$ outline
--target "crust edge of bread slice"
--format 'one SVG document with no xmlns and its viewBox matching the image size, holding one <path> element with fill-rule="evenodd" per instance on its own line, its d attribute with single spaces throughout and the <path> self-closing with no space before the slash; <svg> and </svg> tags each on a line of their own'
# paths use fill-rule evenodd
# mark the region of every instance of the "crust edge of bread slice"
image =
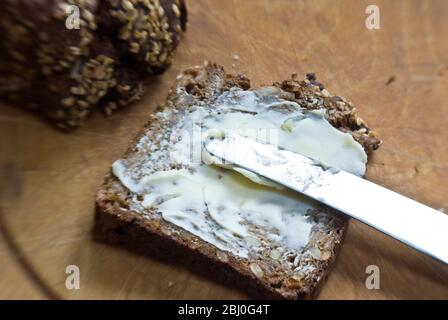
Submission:
<svg viewBox="0 0 448 320">
<path fill-rule="evenodd" d="M 170 223 L 162 220 L 147 219 L 142 215 L 129 209 L 126 199 L 127 190 L 112 173 L 108 173 L 103 184 L 98 190 L 96 198 L 95 224 L 93 232 L 94 238 L 99 241 L 121 246 L 135 252 L 166 261 L 182 265 L 199 274 L 206 274 L 209 279 L 218 281 L 243 290 L 251 297 L 258 298 L 289 299 L 303 299 L 315 297 L 320 286 L 324 283 L 335 260 L 348 226 L 348 218 L 337 216 L 337 227 L 332 230 L 327 258 L 315 261 L 315 268 L 306 278 L 280 286 L 264 277 L 258 277 L 251 271 L 250 264 L 221 251 L 192 234 L 186 231 L 174 234 L 165 226 Z M 368 153 L 378 148 L 381 142 L 376 136 L 357 115 L 353 105 L 343 98 L 330 95 L 323 85 L 317 82 L 314 74 L 308 74 L 305 80 L 299 82 L 294 74 L 291 79 L 273 84 L 284 91 L 288 98 L 304 106 L 308 97 L 319 97 L 322 106 L 329 110 L 336 110 L 328 116 L 330 123 L 341 131 L 348 132 L 361 144 Z M 183 103 L 188 109 L 188 104 L 192 105 L 196 101 L 179 101 L 178 88 L 184 90 L 198 99 L 204 100 L 211 99 L 229 88 L 236 87 L 246 90 L 250 88 L 250 80 L 241 75 L 226 74 L 223 68 L 215 64 L 206 62 L 203 66 L 196 66 L 183 71 L 177 79 L 164 104 L 158 111 L 162 111 L 177 103 Z M 140 139 L 157 120 L 157 116 L 151 115 L 150 120 L 134 140 L 124 156 L 129 156 L 136 150 L 135 146 Z"/>
</svg>

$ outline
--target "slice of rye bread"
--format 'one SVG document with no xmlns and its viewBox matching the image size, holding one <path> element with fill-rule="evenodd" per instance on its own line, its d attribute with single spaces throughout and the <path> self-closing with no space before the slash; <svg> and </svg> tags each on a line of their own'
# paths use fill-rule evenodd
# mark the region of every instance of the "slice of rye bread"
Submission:
<svg viewBox="0 0 448 320">
<path fill-rule="evenodd" d="M 315 215 L 316 219 L 320 219 L 319 227 L 313 227 L 309 242 L 303 251 L 297 252 L 289 252 L 285 264 L 276 262 L 266 252 L 260 254 L 255 258 L 241 258 L 229 252 L 221 250 L 189 232 L 163 219 L 158 211 L 140 208 L 137 204 L 138 197 L 126 188 L 113 174 L 109 172 L 97 194 L 94 234 L 96 240 L 121 245 L 133 251 L 175 263 L 180 263 L 195 271 L 244 290 L 252 297 L 294 299 L 310 298 L 315 295 L 319 286 L 328 274 L 347 229 L 348 218 L 328 208 L 322 208 Z M 196 66 L 188 69 L 179 75 L 163 106 L 159 107 L 158 113 L 151 115 L 149 121 L 127 152 L 124 157 L 128 163 L 134 163 L 134 169 L 142 165 L 145 153 L 163 150 L 167 144 L 170 130 L 182 119 L 182 114 L 195 106 L 207 106 L 222 93 L 233 88 L 248 90 L 250 86 L 249 79 L 243 76 L 226 74 L 221 66 L 207 62 L 202 66 Z M 357 115 L 354 106 L 343 98 L 330 95 L 323 85 L 317 82 L 314 74 L 307 74 L 305 80 L 299 82 L 295 75 L 290 79 L 266 88 L 267 93 L 275 87 L 279 91 L 281 98 L 296 102 L 304 109 L 327 109 L 327 120 L 335 127 L 344 132 L 350 133 L 364 148 L 367 153 L 378 148 L 381 142 L 376 136 Z M 154 162 L 152 172 L 173 169 L 173 165 L 164 165 Z M 302 272 L 295 272 L 291 265 L 299 260 Z M 145 138 L 146 148 L 138 142 Z"/>
</svg>

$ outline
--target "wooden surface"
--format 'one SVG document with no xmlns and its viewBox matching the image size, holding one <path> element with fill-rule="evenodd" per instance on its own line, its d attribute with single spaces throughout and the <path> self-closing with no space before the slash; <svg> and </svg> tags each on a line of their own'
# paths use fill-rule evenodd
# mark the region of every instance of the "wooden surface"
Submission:
<svg viewBox="0 0 448 320">
<path fill-rule="evenodd" d="M 141 127 L 157 104 L 162 102 L 177 73 L 187 67 L 209 59 L 225 66 L 229 72 L 242 71 L 250 77 L 254 86 L 288 78 L 291 73 L 316 72 L 319 80 L 333 93 L 347 97 L 355 103 L 361 116 L 378 132 L 385 143 L 371 160 L 367 175 L 369 179 L 436 208 L 448 208 L 448 89 L 448 30 L 448 1 L 375 1 L 381 11 L 381 30 L 366 30 L 364 9 L 371 2 L 353 1 L 189 0 L 189 30 L 180 46 L 172 67 L 150 85 L 144 98 L 126 110 L 115 114 L 108 120 L 97 114 L 82 128 L 70 134 L 60 133 L 24 111 L 1 105 L 0 112 L 0 207 L 1 212 L 0 263 L 0 298 L 133 298 L 140 299 L 163 298 L 244 298 L 243 294 L 188 272 L 181 267 L 168 265 L 91 241 L 95 191 L 113 161 L 121 156 L 130 140 Z M 380 299 L 448 298 L 448 268 L 429 258 L 356 222 L 352 222 L 336 265 L 319 297 L 323 299 L 368 298 Z M 65 267 L 73 264 L 79 266 L 81 273 L 81 290 L 67 290 L 65 286 Z M 381 290 L 368 290 L 365 286 L 367 265 L 376 265 L 380 268 Z"/>
</svg>

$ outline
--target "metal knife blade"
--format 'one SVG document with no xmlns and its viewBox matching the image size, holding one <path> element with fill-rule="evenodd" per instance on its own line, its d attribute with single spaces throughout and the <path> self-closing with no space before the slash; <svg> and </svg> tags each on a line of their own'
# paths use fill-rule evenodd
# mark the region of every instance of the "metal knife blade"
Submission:
<svg viewBox="0 0 448 320">
<path fill-rule="evenodd" d="M 223 138 L 209 138 L 204 143 L 204 148 L 213 156 L 220 159 L 225 164 L 232 164 L 301 193 L 338 210 L 420 251 L 448 264 L 448 215 L 424 205 L 404 196 L 344 171 L 324 167 L 311 159 L 296 153 L 280 149 L 273 145 L 260 143 L 236 134 L 228 134 Z"/>
</svg>

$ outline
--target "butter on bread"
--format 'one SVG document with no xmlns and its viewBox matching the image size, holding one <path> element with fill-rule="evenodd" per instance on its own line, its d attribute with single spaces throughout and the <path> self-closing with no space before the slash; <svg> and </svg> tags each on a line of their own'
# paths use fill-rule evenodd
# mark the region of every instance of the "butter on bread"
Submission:
<svg viewBox="0 0 448 320">
<path fill-rule="evenodd" d="M 313 145 L 323 143 L 318 149 L 333 149 L 322 157 L 323 162 L 339 160 L 336 165 L 353 164 L 347 168 L 357 174 L 363 174 L 367 154 L 378 147 L 380 142 L 375 135 L 356 114 L 352 105 L 343 98 L 331 96 L 311 74 L 302 82 L 294 79 L 251 90 L 248 78 L 226 74 L 223 68 L 214 64 L 208 63 L 185 70 L 177 79 L 163 107 L 150 117 L 150 121 L 122 159 L 115 162 L 97 196 L 95 236 L 100 240 L 123 245 L 133 250 L 183 264 L 190 268 L 246 290 L 253 296 L 260 297 L 295 299 L 312 297 L 330 270 L 346 230 L 347 219 L 330 209 L 289 191 L 266 186 L 255 177 L 246 178 L 227 169 L 208 165 L 203 162 L 201 150 L 195 152 L 195 140 L 206 130 L 234 128 L 245 131 L 245 135 L 258 134 L 260 129 L 272 129 L 279 134 L 280 143 L 293 151 L 317 152 Z M 293 144 L 297 130 L 308 136 L 305 144 Z M 329 145 L 319 140 L 321 135 L 336 137 Z M 350 156 L 344 159 L 344 147 Z M 198 126 L 198 137 L 192 134 Z"/>
</svg>

